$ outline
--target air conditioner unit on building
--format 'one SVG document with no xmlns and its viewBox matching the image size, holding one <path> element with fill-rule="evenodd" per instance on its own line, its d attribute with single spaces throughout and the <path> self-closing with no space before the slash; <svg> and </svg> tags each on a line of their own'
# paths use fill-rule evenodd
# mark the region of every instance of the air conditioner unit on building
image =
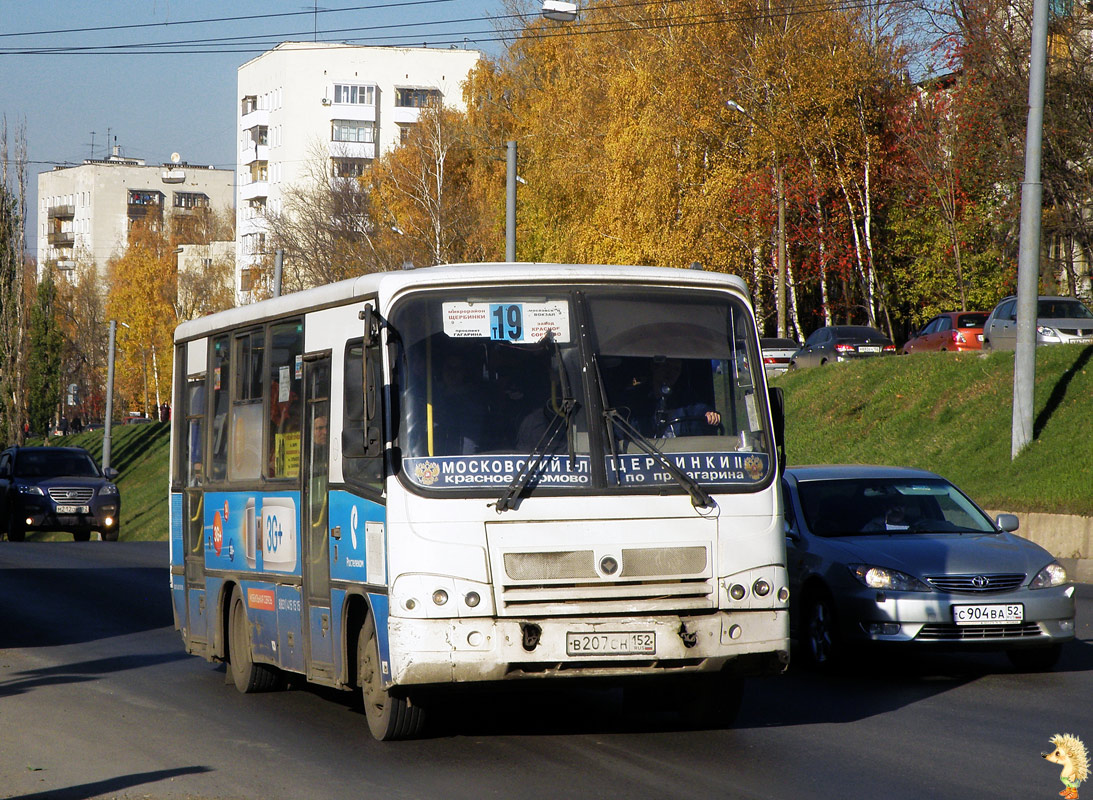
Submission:
<svg viewBox="0 0 1093 800">
<path fill-rule="evenodd" d="M 322 105 L 326 106 L 330 106 L 331 105 L 331 101 L 329 98 L 323 97 L 321 103 L 322 101 Z"/>
</svg>

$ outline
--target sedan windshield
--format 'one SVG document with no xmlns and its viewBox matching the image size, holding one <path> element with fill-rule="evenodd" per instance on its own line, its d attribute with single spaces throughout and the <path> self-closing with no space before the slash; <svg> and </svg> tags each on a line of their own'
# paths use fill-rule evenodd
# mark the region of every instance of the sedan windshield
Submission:
<svg viewBox="0 0 1093 800">
<path fill-rule="evenodd" d="M 15 461 L 15 475 L 19 477 L 32 478 L 75 477 L 98 477 L 97 467 L 88 455 L 81 453 L 47 449 L 19 452 Z"/>
<path fill-rule="evenodd" d="M 1093 314 L 1081 301 L 1070 299 L 1057 299 L 1055 300 L 1039 300 L 1037 313 L 1039 318 L 1050 319 L 1093 319 Z"/>
<path fill-rule="evenodd" d="M 801 481 L 798 485 L 798 494 L 808 529 L 816 535 L 830 537 L 887 533 L 985 533 L 996 532 L 994 525 L 974 504 L 953 485 L 942 479 L 898 479 L 859 478 Z"/>
</svg>

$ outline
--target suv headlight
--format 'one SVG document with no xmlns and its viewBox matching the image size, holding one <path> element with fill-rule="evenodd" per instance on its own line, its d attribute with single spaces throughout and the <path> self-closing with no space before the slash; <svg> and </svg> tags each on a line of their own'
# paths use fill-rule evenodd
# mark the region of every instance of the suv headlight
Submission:
<svg viewBox="0 0 1093 800">
<path fill-rule="evenodd" d="M 18 487 L 19 492 L 23 494 L 37 495 L 44 496 L 43 490 L 38 485 L 24 485 L 20 484 Z"/>
<path fill-rule="evenodd" d="M 98 492 L 99 496 L 113 495 L 117 496 L 118 492 L 116 485 L 109 483 L 107 483 L 100 488 Z"/>
<path fill-rule="evenodd" d="M 1062 585 L 1068 582 L 1068 577 L 1065 568 L 1057 562 L 1052 562 L 1043 568 L 1030 583 L 1029 588 L 1033 589 L 1048 588 Z"/>
<path fill-rule="evenodd" d="M 851 570 L 857 579 L 869 588 L 881 590 L 926 592 L 931 591 L 930 587 L 916 578 L 900 571 L 872 565 L 850 565 Z"/>
</svg>

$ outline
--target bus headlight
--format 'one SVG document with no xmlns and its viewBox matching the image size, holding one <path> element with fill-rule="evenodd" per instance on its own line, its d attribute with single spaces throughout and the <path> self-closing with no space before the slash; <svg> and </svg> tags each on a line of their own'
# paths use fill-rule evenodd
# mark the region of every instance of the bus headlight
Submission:
<svg viewBox="0 0 1093 800">
<path fill-rule="evenodd" d="M 492 593 L 488 585 L 462 579 L 423 574 L 402 574 L 393 581 L 390 591 L 390 607 L 394 615 L 415 618 L 450 618 L 492 616 L 494 612 L 491 600 Z"/>
</svg>

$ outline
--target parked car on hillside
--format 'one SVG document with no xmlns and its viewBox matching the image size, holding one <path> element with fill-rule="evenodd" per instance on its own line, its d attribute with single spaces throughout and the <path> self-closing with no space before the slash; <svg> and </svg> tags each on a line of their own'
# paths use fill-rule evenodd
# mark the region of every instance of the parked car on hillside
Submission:
<svg viewBox="0 0 1093 800">
<path fill-rule="evenodd" d="M 1006 513 L 993 520 L 948 480 L 928 471 L 891 467 L 823 466 L 787 468 L 783 478 L 792 623 L 806 663 L 823 668 L 837 663 L 854 642 L 932 648 L 1003 649 L 1018 669 L 1039 670 L 1052 668 L 1060 655 L 1061 643 L 1074 639 L 1074 589 L 1063 567 L 1045 549 L 1012 533 L 1018 526 L 1017 517 Z"/>
<path fill-rule="evenodd" d="M 907 341 L 901 349 L 899 354 L 906 354 L 931 351 L 958 351 L 981 350 L 983 338 L 983 326 L 988 316 L 988 312 L 945 312 L 934 317 Z"/>
<path fill-rule="evenodd" d="M 791 359 L 799 348 L 799 344 L 793 339 L 781 338 L 760 338 L 761 352 L 765 373 L 768 378 L 781 374 L 788 370 Z"/>
<path fill-rule="evenodd" d="M 1080 301 L 1072 297 L 1040 296 L 1037 304 L 1036 341 L 1037 345 L 1067 343 L 1093 343 L 1093 313 Z M 1014 350 L 1016 345 L 1017 317 L 1017 298 L 1012 296 L 1004 299 L 992 310 L 983 328 L 983 347 L 987 350 Z"/>
<path fill-rule="evenodd" d="M 821 366 L 830 362 L 841 362 L 866 357 L 895 354 L 896 349 L 891 340 L 880 331 L 869 326 L 838 325 L 819 328 L 809 336 L 802 347 L 795 353 L 790 362 L 790 369 L 814 366 Z"/>
<path fill-rule="evenodd" d="M 116 541 L 119 535 L 120 495 L 114 480 L 119 473 L 111 467 L 102 472 L 85 449 L 77 447 L 12 447 L 0 453 L 0 520 L 4 521 L 7 538 L 14 543 L 24 541 L 27 530 L 71 532 L 77 541 L 88 541 L 93 531 L 98 531 L 104 540 Z"/>
</svg>

